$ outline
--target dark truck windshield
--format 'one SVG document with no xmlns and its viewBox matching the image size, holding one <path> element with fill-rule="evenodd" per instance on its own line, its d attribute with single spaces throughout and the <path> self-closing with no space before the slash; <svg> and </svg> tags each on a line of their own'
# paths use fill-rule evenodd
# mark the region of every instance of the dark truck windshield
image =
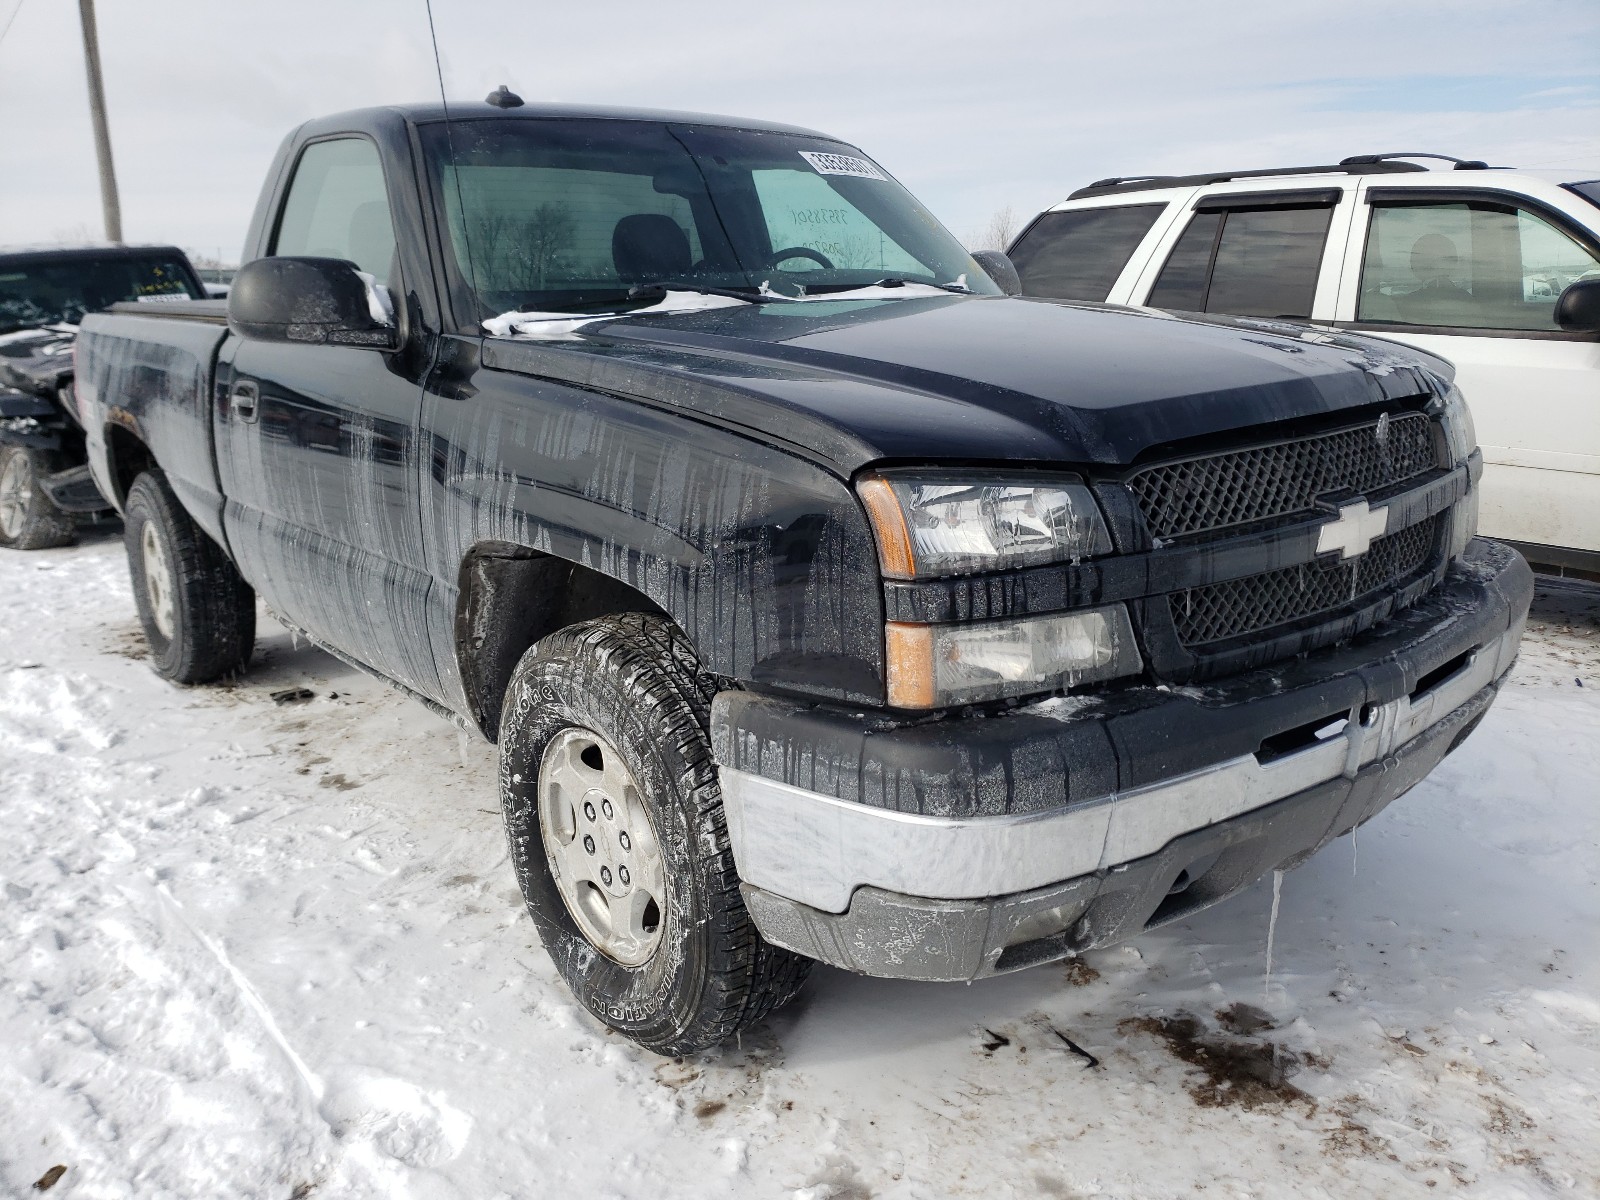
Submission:
<svg viewBox="0 0 1600 1200">
<path fill-rule="evenodd" d="M 180 259 L 158 255 L 147 257 L 112 255 L 102 258 L 75 255 L 54 260 L 0 257 L 0 333 L 58 323 L 77 324 L 86 313 L 102 310 L 117 302 L 168 299 L 192 299 L 204 297 L 186 265 Z"/>
<path fill-rule="evenodd" d="M 997 294 L 996 286 L 960 245 L 907 191 L 856 149 L 838 142 L 793 134 L 615 120 L 525 119 L 428 125 L 422 131 L 435 190 L 446 210 L 454 266 L 482 316 L 511 311 L 571 310 L 619 303 L 636 284 L 666 283 L 754 292 L 764 284 L 789 295 L 845 290 L 888 278 L 933 285 L 960 282 L 975 293 Z"/>
</svg>

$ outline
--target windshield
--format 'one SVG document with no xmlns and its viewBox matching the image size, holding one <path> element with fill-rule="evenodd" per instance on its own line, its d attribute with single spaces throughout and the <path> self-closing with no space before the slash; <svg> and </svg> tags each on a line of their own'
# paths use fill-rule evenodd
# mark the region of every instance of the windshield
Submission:
<svg viewBox="0 0 1600 1200">
<path fill-rule="evenodd" d="M 790 295 L 843 291 L 886 279 L 941 285 L 960 282 L 975 293 L 998 294 L 998 289 L 961 246 L 908 192 L 859 151 L 842 143 L 801 135 L 631 121 L 553 119 L 461 122 L 426 126 L 422 131 L 436 193 L 445 207 L 454 268 L 476 318 L 509 311 L 576 311 L 625 303 L 630 287 L 659 283 L 757 293 L 763 286 Z"/>
<path fill-rule="evenodd" d="M 115 302 L 202 298 L 183 261 L 169 257 L 132 258 L 111 255 L 103 259 L 78 257 L 54 261 L 0 261 L 0 333 L 59 323 L 78 324 L 86 313 L 103 310 Z"/>
</svg>

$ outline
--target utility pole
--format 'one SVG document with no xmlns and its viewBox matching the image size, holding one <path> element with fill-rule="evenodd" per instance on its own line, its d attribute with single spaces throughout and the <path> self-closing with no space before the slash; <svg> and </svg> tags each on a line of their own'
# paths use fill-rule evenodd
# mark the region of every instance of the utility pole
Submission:
<svg viewBox="0 0 1600 1200">
<path fill-rule="evenodd" d="M 94 0 L 79 0 L 90 104 L 93 123 L 106 237 L 111 243 L 121 243 L 123 239 L 118 194 L 108 127 L 94 7 Z"/>
</svg>

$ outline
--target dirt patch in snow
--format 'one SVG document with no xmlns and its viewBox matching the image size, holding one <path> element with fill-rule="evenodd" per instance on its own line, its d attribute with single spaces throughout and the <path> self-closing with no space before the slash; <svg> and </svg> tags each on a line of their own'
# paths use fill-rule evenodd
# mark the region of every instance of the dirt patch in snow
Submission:
<svg viewBox="0 0 1600 1200">
<path fill-rule="evenodd" d="M 1323 1135 L 1323 1153 L 1331 1157 L 1354 1157 L 1370 1159 L 1383 1159 L 1394 1162 L 1400 1161 L 1387 1140 L 1373 1130 L 1360 1116 L 1367 1106 L 1359 1095 L 1349 1094 L 1336 1101 L 1332 1107 L 1336 1124 Z"/>
<path fill-rule="evenodd" d="M 1293 1105 L 1314 1114 L 1317 1105 L 1311 1096 L 1288 1080 L 1310 1061 L 1308 1056 L 1286 1049 L 1274 1042 L 1243 1039 L 1208 1030 L 1198 1018 L 1182 1012 L 1168 1017 L 1149 1016 L 1125 1019 L 1118 1024 L 1119 1031 L 1126 1034 L 1142 1033 L 1161 1040 L 1175 1057 L 1200 1072 L 1187 1087 L 1197 1105 L 1208 1108 L 1236 1108 L 1280 1112 Z"/>
<path fill-rule="evenodd" d="M 101 648 L 105 653 L 118 655 L 134 661 L 142 661 L 147 659 L 149 653 L 147 640 L 141 626 L 135 621 L 120 624 L 107 629 Z"/>
<path fill-rule="evenodd" d="M 1236 1035 L 1251 1036 L 1262 1031 L 1276 1028 L 1277 1023 L 1271 1014 L 1256 1006 L 1245 1002 L 1238 1002 L 1216 1011 L 1214 1015 L 1225 1030 Z"/>
<path fill-rule="evenodd" d="M 1600 688 L 1600 584 L 1539 578 L 1512 684 L 1523 686 L 1547 684 L 1580 688 Z"/>
<path fill-rule="evenodd" d="M 1074 987 L 1082 987 L 1097 981 L 1100 977 L 1100 971 L 1081 958 L 1067 959 L 1064 965 L 1064 970 L 1067 983 Z"/>
</svg>

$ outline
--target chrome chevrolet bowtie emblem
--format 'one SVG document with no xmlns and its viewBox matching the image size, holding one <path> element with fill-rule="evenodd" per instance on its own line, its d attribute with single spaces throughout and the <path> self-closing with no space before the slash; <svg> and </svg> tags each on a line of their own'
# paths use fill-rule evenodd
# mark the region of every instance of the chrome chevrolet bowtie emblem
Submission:
<svg viewBox="0 0 1600 1200">
<path fill-rule="evenodd" d="M 1345 559 L 1365 554 L 1374 540 L 1386 533 L 1389 511 L 1386 506 L 1373 510 L 1364 499 L 1338 507 L 1338 517 L 1323 525 L 1319 531 L 1317 553 L 1321 554 L 1337 549 Z"/>
</svg>

